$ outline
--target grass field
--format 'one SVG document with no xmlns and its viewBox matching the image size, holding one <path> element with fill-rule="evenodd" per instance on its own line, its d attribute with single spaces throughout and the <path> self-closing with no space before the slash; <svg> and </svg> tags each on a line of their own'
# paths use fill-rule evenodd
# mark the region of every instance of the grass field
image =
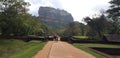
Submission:
<svg viewBox="0 0 120 58">
<path fill-rule="evenodd" d="M 42 49 L 45 44 L 45 42 L 37 41 L 23 42 L 25 41 L 19 40 L 11 39 L 9 40 L 0 40 L 0 58 L 30 58 L 36 54 L 40 49 Z"/>
<path fill-rule="evenodd" d="M 106 58 L 106 57 L 102 55 L 90 50 L 84 47 L 97 47 L 110 48 L 120 48 L 120 45 L 107 44 L 101 44 L 89 43 L 74 43 L 73 45 L 78 48 L 83 50 L 93 55 L 97 58 Z"/>
<path fill-rule="evenodd" d="M 87 36 L 73 36 L 73 38 L 81 39 L 85 39 L 89 37 Z"/>
</svg>

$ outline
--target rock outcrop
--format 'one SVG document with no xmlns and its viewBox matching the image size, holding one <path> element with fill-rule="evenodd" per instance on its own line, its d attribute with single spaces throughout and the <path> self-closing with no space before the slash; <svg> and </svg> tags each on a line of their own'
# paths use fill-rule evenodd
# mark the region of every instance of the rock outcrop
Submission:
<svg viewBox="0 0 120 58">
<path fill-rule="evenodd" d="M 40 7 L 38 12 L 39 16 L 39 18 L 41 21 L 42 22 L 49 26 L 53 28 L 58 28 L 56 29 L 61 28 L 65 26 L 67 26 L 65 25 L 71 22 L 73 22 L 73 18 L 71 14 L 64 10 L 57 9 L 49 7 Z"/>
</svg>

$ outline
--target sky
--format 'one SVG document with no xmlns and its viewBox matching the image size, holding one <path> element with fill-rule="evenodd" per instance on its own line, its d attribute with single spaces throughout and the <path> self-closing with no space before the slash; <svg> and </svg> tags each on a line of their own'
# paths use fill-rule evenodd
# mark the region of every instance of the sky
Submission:
<svg viewBox="0 0 120 58">
<path fill-rule="evenodd" d="M 109 8 L 110 4 L 108 2 L 111 0 L 25 0 L 25 1 L 30 3 L 32 5 L 28 7 L 29 9 L 29 11 L 28 12 L 33 15 L 38 16 L 38 11 L 39 7 L 43 6 L 47 7 L 45 6 L 49 7 L 53 7 L 57 9 L 58 8 L 63 10 L 63 9 L 72 14 L 72 15 L 74 19 L 74 21 L 77 21 L 82 22 L 82 19 L 87 16 L 91 17 L 95 15 L 95 14 L 99 14 L 101 12 L 99 11 L 105 10 Z"/>
</svg>

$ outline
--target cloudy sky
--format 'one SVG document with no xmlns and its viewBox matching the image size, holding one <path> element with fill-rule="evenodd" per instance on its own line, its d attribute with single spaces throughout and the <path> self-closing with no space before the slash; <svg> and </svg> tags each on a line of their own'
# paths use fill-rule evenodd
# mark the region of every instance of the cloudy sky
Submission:
<svg viewBox="0 0 120 58">
<path fill-rule="evenodd" d="M 109 3 L 107 3 L 111 0 L 24 0 L 30 3 L 32 5 L 28 8 L 30 9 L 29 12 L 30 14 L 38 16 L 38 10 L 40 6 L 47 6 L 56 8 L 63 9 L 72 14 L 73 17 L 75 21 L 80 21 L 81 22 L 84 17 L 88 16 L 92 16 L 96 14 L 100 14 L 98 13 L 102 10 L 106 10 L 109 6 Z"/>
</svg>

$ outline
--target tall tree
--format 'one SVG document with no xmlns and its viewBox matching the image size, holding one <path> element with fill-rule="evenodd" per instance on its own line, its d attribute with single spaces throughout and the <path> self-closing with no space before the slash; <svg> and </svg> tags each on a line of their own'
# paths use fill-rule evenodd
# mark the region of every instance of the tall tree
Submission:
<svg viewBox="0 0 120 58">
<path fill-rule="evenodd" d="M 110 9 L 107 10 L 108 16 L 108 17 L 112 19 L 114 26 L 114 30 L 115 28 L 114 33 L 120 33 L 120 0 L 111 0 L 109 3 L 111 4 Z"/>
</svg>

